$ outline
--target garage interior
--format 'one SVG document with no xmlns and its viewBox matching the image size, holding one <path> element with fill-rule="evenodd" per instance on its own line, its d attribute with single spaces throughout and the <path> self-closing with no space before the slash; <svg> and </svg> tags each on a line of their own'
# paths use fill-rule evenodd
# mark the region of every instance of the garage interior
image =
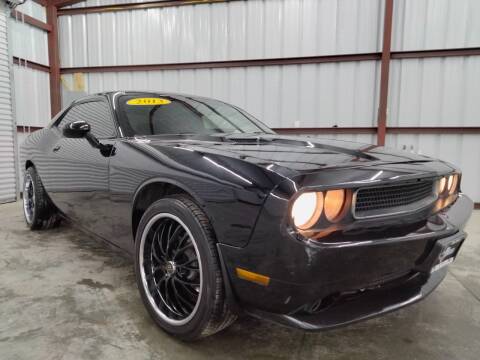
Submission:
<svg viewBox="0 0 480 360">
<path fill-rule="evenodd" d="M 46 232 L 29 232 L 24 224 L 20 201 L 23 175 L 18 145 L 31 133 L 43 128 L 58 111 L 69 103 L 88 94 L 114 90 L 161 90 L 213 97 L 243 108 L 280 133 L 369 143 L 416 152 L 448 161 L 463 169 L 462 190 L 474 200 L 476 209 L 480 209 L 480 91 L 480 2 L 473 0 L 191 0 L 185 1 L 29 0 L 19 5 L 1 0 L 0 29 L 0 257 L 0 359 L 44 359 L 263 358 L 394 359 L 478 359 L 480 340 L 480 211 L 475 211 L 466 230 L 470 235 L 441 287 L 423 302 L 396 313 L 325 333 L 303 333 L 244 316 L 225 332 L 191 345 L 174 340 L 155 327 L 141 303 L 136 288 L 131 260 L 68 225 Z"/>
</svg>

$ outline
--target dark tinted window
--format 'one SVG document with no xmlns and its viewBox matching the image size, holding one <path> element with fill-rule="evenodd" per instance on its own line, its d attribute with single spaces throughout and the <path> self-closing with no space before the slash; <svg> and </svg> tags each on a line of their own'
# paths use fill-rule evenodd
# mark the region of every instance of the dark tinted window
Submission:
<svg viewBox="0 0 480 360">
<path fill-rule="evenodd" d="M 75 121 L 85 121 L 89 123 L 91 127 L 92 134 L 98 138 L 107 138 L 114 137 L 116 133 L 115 132 L 114 124 L 108 104 L 102 101 L 92 101 L 94 102 L 81 103 L 72 107 L 63 118 L 59 124 L 58 127 L 61 131 L 66 124 Z"/>
<path fill-rule="evenodd" d="M 268 133 L 272 131 L 249 115 L 237 108 L 217 100 L 193 97 L 177 96 L 154 97 L 151 93 L 144 96 L 123 96 L 119 98 L 118 103 L 120 110 L 120 124 L 126 136 L 164 134 L 203 134 L 226 133 Z M 156 100 L 159 104 L 155 105 Z"/>
</svg>

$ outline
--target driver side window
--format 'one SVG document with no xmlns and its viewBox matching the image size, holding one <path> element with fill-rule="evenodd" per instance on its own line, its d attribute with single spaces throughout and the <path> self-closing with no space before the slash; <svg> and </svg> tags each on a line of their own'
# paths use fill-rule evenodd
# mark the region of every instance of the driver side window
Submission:
<svg viewBox="0 0 480 360">
<path fill-rule="evenodd" d="M 115 127 L 111 113 L 107 103 L 102 101 L 90 101 L 92 102 L 81 103 L 73 106 L 66 114 L 57 126 L 61 132 L 64 126 L 68 123 L 75 121 L 87 121 L 90 125 L 92 134 L 99 139 L 106 138 L 111 138 L 116 136 Z"/>
</svg>

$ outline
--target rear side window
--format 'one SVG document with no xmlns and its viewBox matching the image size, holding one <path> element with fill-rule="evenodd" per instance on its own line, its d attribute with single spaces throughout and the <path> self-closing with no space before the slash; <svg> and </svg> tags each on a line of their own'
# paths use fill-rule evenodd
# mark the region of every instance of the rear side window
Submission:
<svg viewBox="0 0 480 360">
<path fill-rule="evenodd" d="M 65 124 L 75 121 L 85 121 L 89 123 L 91 127 L 92 134 L 99 139 L 115 137 L 116 133 L 114 124 L 108 104 L 102 101 L 93 101 L 75 105 L 69 110 L 58 125 L 58 128 L 62 131 Z"/>
</svg>

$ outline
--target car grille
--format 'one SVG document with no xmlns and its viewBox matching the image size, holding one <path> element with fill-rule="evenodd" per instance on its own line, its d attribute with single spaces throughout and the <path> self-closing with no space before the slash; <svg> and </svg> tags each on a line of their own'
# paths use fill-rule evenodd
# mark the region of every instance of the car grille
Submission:
<svg viewBox="0 0 480 360">
<path fill-rule="evenodd" d="M 377 187 L 372 187 L 360 189 L 356 192 L 354 211 L 355 218 L 362 218 L 389 215 L 414 211 L 424 207 L 432 203 L 436 197 L 433 186 L 434 182 L 431 180 L 423 180 L 412 183 L 389 186 Z"/>
</svg>

